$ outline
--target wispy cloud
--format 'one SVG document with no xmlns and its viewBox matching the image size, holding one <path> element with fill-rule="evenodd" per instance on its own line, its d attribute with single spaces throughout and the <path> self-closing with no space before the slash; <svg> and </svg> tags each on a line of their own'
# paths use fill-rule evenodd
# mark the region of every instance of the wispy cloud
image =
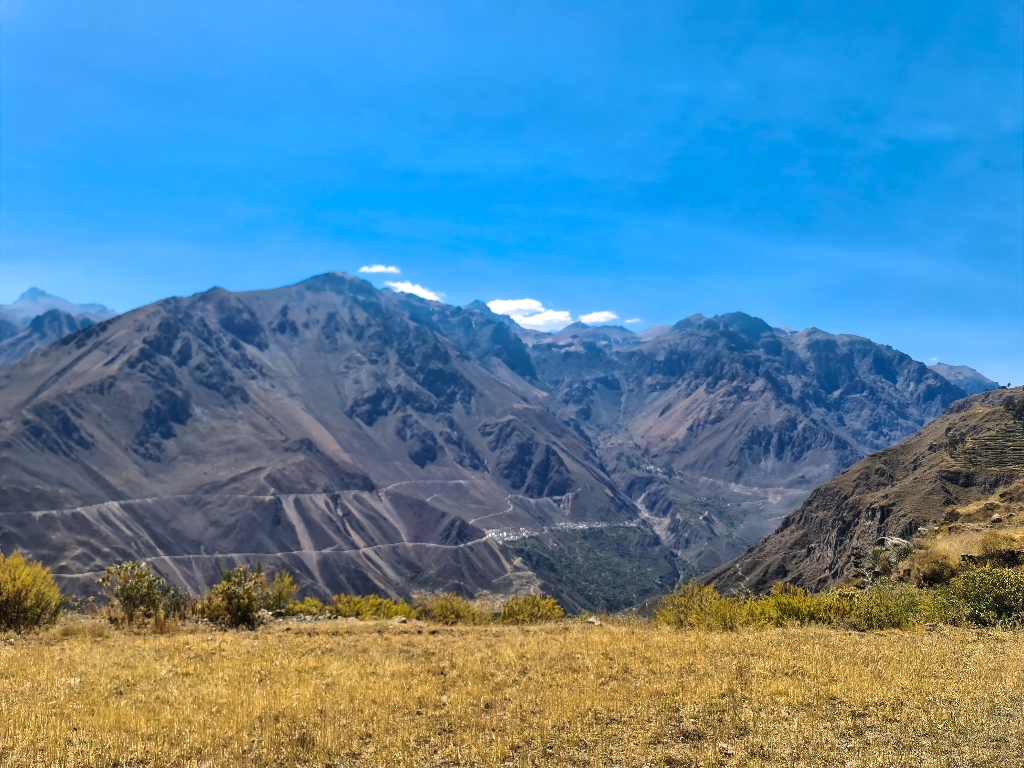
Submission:
<svg viewBox="0 0 1024 768">
<path fill-rule="evenodd" d="M 544 331 L 557 331 L 572 323 L 573 319 L 568 311 L 548 309 L 539 301 L 527 298 L 525 299 L 499 299 L 489 302 L 488 306 L 493 312 L 511 317 L 516 323 L 525 328 Z M 578 320 L 590 324 L 603 324 L 619 318 L 612 311 L 596 311 L 581 316 Z"/>
<path fill-rule="evenodd" d="M 636 324 L 640 322 L 642 318 L 632 318 L 624 321 L 627 324 Z"/>
<path fill-rule="evenodd" d="M 396 291 L 413 294 L 427 300 L 434 301 L 442 301 L 442 295 L 434 292 L 418 284 L 415 284 L 409 281 L 402 281 L 398 282 L 388 281 L 383 284 Z"/>
<path fill-rule="evenodd" d="M 597 311 L 586 314 L 580 316 L 579 320 L 584 323 L 593 325 L 596 324 L 604 324 L 614 320 L 618 319 L 618 315 L 611 311 Z"/>
<path fill-rule="evenodd" d="M 377 274 L 379 273 L 400 275 L 401 271 L 397 266 L 389 266 L 378 264 L 375 265 L 363 266 L 358 270 L 361 273 Z"/>
</svg>

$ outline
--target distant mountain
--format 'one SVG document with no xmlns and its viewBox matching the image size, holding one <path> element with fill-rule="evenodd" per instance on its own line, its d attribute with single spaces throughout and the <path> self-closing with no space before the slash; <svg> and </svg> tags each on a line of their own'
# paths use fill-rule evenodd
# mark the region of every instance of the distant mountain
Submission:
<svg viewBox="0 0 1024 768">
<path fill-rule="evenodd" d="M 1007 396 L 1024 396 L 1024 387 L 979 394 L 953 404 L 942 416 L 899 444 L 874 453 L 813 492 L 802 506 L 784 519 L 780 529 L 734 560 L 704 578 L 726 593 L 738 590 L 767 591 L 775 581 L 787 581 L 814 590 L 826 589 L 863 571 L 869 554 L 881 536 L 911 538 L 921 527 L 940 524 L 947 509 L 983 499 L 1024 476 L 1024 425 L 1014 421 L 1003 406 Z M 963 443 L 950 449 L 949 441 L 955 435 Z"/>
<path fill-rule="evenodd" d="M 20 295 L 16 301 L 7 305 L 0 305 L 0 313 L 8 320 L 19 324 L 24 328 L 33 318 L 52 310 L 58 310 L 77 318 L 84 315 L 97 322 L 113 317 L 116 313 L 99 303 L 76 304 L 59 297 L 51 295 L 36 287 L 32 287 Z"/>
<path fill-rule="evenodd" d="M 14 303 L 0 306 L 0 367 L 9 364 L 38 348 L 48 346 L 64 336 L 115 316 L 114 312 L 99 304 L 75 304 L 34 287 L 23 293 Z"/>
<path fill-rule="evenodd" d="M 574 418 L 594 445 L 618 486 L 632 499 L 666 544 L 681 557 L 683 571 L 695 575 L 723 564 L 772 531 L 785 513 L 799 505 L 810 491 L 865 456 L 913 433 L 966 393 L 909 356 L 861 337 L 829 334 L 813 328 L 796 333 L 773 329 L 762 321 L 740 312 L 713 318 L 695 314 L 649 341 L 631 345 L 614 342 L 599 328 L 568 330 L 529 345 L 539 381 Z"/>
<path fill-rule="evenodd" d="M 999 384 L 989 379 L 975 370 L 967 366 L 954 366 L 941 363 L 937 363 L 928 367 L 971 395 L 999 388 Z"/>
<path fill-rule="evenodd" d="M 216 289 L 188 298 L 167 299 L 72 333 L 0 370 L 0 551 L 19 547 L 46 561 L 67 585 L 91 589 L 93 574 L 117 559 L 145 558 L 167 577 L 196 589 L 210 584 L 222 568 L 258 559 L 268 568 L 287 567 L 320 596 L 339 591 L 408 595 L 416 589 L 503 594 L 534 587 L 554 593 L 571 608 L 616 610 L 665 591 L 680 577 L 705 573 L 746 550 L 819 485 L 868 454 L 910 435 L 966 393 L 920 363 L 870 340 L 809 329 L 795 334 L 739 312 L 712 318 L 696 315 L 647 335 L 616 327 L 573 326 L 553 335 L 525 330 L 478 303 L 460 308 L 375 288 L 347 275 L 332 273 L 279 289 L 238 294 Z"/>
</svg>

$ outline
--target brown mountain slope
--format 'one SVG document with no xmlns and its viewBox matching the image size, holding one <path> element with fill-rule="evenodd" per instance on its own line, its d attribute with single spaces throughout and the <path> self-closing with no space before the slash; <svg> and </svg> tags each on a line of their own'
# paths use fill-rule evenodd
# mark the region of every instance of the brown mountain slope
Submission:
<svg viewBox="0 0 1024 768">
<path fill-rule="evenodd" d="M 586 431 L 618 485 L 630 496 L 667 545 L 681 557 L 689 574 L 699 574 L 720 566 L 775 529 L 785 513 L 799 505 L 814 488 L 871 453 L 909 436 L 965 394 L 925 365 L 894 349 L 857 336 L 829 334 L 814 328 L 791 334 L 740 312 L 712 318 L 694 315 L 648 341 L 623 343 L 621 329 L 571 328 L 529 346 L 539 378 Z"/>
<path fill-rule="evenodd" d="M 536 579 L 499 540 L 510 534 L 569 526 L 637 524 L 635 507 L 619 493 L 586 440 L 539 403 L 538 392 L 508 368 L 525 359 L 520 341 L 486 319 L 461 313 L 451 321 L 471 355 L 411 315 L 408 299 L 344 275 L 330 274 L 277 290 L 235 294 L 217 289 L 188 298 L 168 299 L 88 328 L 0 370 L 0 550 L 23 548 L 81 587 L 110 562 L 130 557 L 149 559 L 160 571 L 193 588 L 208 585 L 222 566 L 259 559 L 269 568 L 284 564 L 322 594 L 345 590 L 407 595 L 413 588 L 501 592 Z M 480 362 L 509 375 L 491 374 Z M 662 588 L 660 580 L 639 590 Z"/>
<path fill-rule="evenodd" d="M 1024 475 L 1024 429 L 1002 406 L 1007 397 L 1024 395 L 1024 388 L 989 391 L 954 403 L 941 417 L 897 445 L 870 455 L 812 493 L 801 507 L 787 517 L 777 531 L 734 560 L 704 578 L 725 593 L 741 590 L 767 591 L 775 581 L 787 581 L 816 591 L 852 577 L 864 564 L 868 554 L 881 536 L 910 537 L 924 526 L 940 523 L 949 508 L 984 499 Z M 963 437 L 962 445 L 947 447 L 952 437 Z"/>
</svg>

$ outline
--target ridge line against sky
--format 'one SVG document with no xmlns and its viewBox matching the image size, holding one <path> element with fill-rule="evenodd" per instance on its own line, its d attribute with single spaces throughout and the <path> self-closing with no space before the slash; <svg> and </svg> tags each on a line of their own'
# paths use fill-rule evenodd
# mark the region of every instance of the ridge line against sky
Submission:
<svg viewBox="0 0 1024 768">
<path fill-rule="evenodd" d="M 335 269 L 461 305 L 477 300 L 533 301 L 519 309 L 539 324 L 603 315 L 636 328 L 740 310 L 779 326 L 858 334 L 900 349 L 917 359 L 969 365 L 1002 382 L 1024 380 L 1024 185 L 1022 181 L 1022 2 L 630 2 L 358 3 L 315 0 L 295 6 L 255 0 L 244 7 L 186 1 L 164 6 L 97 0 L 86 7 L 66 0 L 5 0 L 0 6 L 0 302 L 10 302 L 32 284 L 76 302 L 100 302 L 121 311 L 172 295 L 187 295 L 218 285 L 234 291 L 275 287 Z"/>
</svg>

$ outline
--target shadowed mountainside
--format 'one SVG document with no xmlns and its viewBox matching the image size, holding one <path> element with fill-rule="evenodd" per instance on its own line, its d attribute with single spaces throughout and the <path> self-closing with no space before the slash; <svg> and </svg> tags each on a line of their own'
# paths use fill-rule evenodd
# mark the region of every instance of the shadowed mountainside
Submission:
<svg viewBox="0 0 1024 768">
<path fill-rule="evenodd" d="M 767 533 L 814 487 L 863 457 L 914 432 L 964 393 L 903 353 L 857 337 L 779 330 L 745 314 L 692 318 L 644 333 L 576 324 L 555 335 L 526 331 L 477 302 L 463 309 L 384 290 L 334 272 L 276 290 L 238 293 L 215 289 L 192 297 L 168 299 L 75 332 L 0 371 L 0 549 L 22 548 L 52 566 L 65 582 L 86 590 L 103 565 L 140 557 L 177 582 L 197 590 L 215 580 L 220 569 L 259 559 L 269 568 L 287 567 L 320 595 L 339 591 L 406 595 L 416 589 L 505 594 L 542 586 L 572 608 L 620 609 L 668 589 L 679 576 L 703 573 L 731 559 Z"/>
<path fill-rule="evenodd" d="M 957 402 L 939 418 L 899 444 L 873 454 L 814 491 L 800 508 L 785 518 L 779 530 L 730 563 L 705 577 L 725 593 L 738 590 L 767 591 L 775 581 L 784 580 L 817 591 L 857 575 L 880 536 L 909 538 L 922 527 L 941 522 L 948 508 L 983 499 L 1024 475 L 1024 427 L 1002 407 L 1007 397 L 1024 395 L 1024 387 L 986 392 Z"/>
<path fill-rule="evenodd" d="M 166 300 L 85 329 L 0 371 L 0 548 L 24 548 L 82 586 L 107 563 L 126 558 L 149 558 L 159 570 L 194 588 L 209 584 L 220 568 L 259 558 L 268 567 L 286 566 L 323 593 L 340 591 L 408 593 L 411 588 L 504 591 L 538 582 L 499 542 L 504 537 L 547 528 L 641 524 L 630 501 L 618 492 L 587 441 L 539 403 L 543 398 L 510 365 L 529 375 L 529 359 L 519 340 L 502 325 L 471 312 L 437 305 L 438 318 L 411 318 L 424 305 L 344 275 L 327 275 L 287 288 L 239 295 L 216 289 L 190 298 Z M 461 348 L 431 328 L 445 329 Z M 655 546 L 652 557 L 672 560 Z"/>
<path fill-rule="evenodd" d="M 811 490 L 865 456 L 908 436 L 965 393 L 904 353 L 860 337 L 829 334 L 814 328 L 795 333 L 772 328 L 757 318 L 735 313 L 715 318 L 693 316 L 646 342 L 622 338 L 622 329 L 572 328 L 531 344 L 530 350 L 539 378 L 588 434 L 617 484 L 634 501 L 665 543 L 682 557 L 688 574 L 704 572 L 733 558 L 774 529 L 785 513 L 799 504 Z"/>
</svg>

